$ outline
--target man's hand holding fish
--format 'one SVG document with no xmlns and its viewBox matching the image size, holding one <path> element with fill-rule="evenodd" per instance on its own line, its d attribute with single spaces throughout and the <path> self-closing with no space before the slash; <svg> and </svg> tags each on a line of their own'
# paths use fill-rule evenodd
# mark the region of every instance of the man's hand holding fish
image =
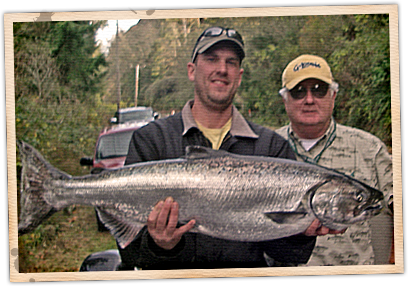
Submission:
<svg viewBox="0 0 408 286">
<path fill-rule="evenodd" d="M 312 223 L 304 233 L 307 236 L 323 236 L 329 234 L 340 234 L 345 232 L 346 230 L 347 229 L 339 230 L 334 230 L 324 226 L 322 224 L 318 219 L 315 219 Z"/>
<path fill-rule="evenodd" d="M 174 201 L 172 197 L 168 197 L 165 201 L 159 201 L 155 206 L 153 210 L 150 214 L 148 218 L 147 225 L 149 233 L 152 238 L 157 245 L 158 246 L 164 249 L 169 250 L 173 249 L 177 245 L 181 239 L 183 234 L 187 232 L 194 227 L 195 221 L 193 220 L 189 221 L 189 223 L 178 228 L 177 229 L 178 217 L 178 213 L 179 207 L 178 203 Z"/>
</svg>

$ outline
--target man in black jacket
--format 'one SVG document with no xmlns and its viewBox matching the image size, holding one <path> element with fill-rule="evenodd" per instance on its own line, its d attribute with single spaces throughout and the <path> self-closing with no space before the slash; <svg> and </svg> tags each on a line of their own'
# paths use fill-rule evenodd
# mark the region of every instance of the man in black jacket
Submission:
<svg viewBox="0 0 408 286">
<path fill-rule="evenodd" d="M 194 83 L 194 100 L 187 102 L 181 113 L 153 122 L 137 131 L 133 134 L 125 164 L 147 161 L 176 158 L 185 155 L 185 147 L 191 145 L 199 145 L 244 155 L 256 155 L 296 159 L 286 141 L 273 131 L 245 120 L 232 103 L 236 92 L 241 82 L 243 71 L 240 64 L 245 56 L 243 39 L 236 30 L 213 27 L 204 31 L 198 39 L 193 51 L 192 60 L 187 66 L 189 79 Z M 255 242 L 243 242 L 223 240 L 188 231 L 194 227 L 194 219 L 184 225 L 178 225 L 178 203 L 170 198 L 165 198 L 156 205 L 149 216 L 147 224 L 139 233 L 134 241 L 124 249 L 119 248 L 122 260 L 122 269 L 133 269 L 137 267 L 143 269 L 173 269 L 290 266 L 306 263 L 315 244 L 315 236 L 334 232 L 322 226 L 316 220 L 304 234 L 271 241 Z"/>
</svg>

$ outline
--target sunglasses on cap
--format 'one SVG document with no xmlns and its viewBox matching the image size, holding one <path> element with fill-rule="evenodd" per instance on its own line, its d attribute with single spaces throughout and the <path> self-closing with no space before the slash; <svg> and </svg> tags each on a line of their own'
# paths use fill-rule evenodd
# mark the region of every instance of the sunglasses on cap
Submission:
<svg viewBox="0 0 408 286">
<path fill-rule="evenodd" d="M 241 36 L 236 30 L 228 28 L 216 27 L 212 27 L 207 29 L 200 35 L 200 36 L 197 41 L 198 42 L 202 40 L 203 38 L 208 37 L 217 37 L 222 35 L 225 30 L 226 34 L 229 38 L 233 38 L 238 40 L 241 44 L 243 44 L 243 40 Z"/>
<path fill-rule="evenodd" d="M 239 45 L 241 50 L 239 51 L 241 60 L 242 59 L 246 56 L 243 50 L 244 46 L 244 42 L 241 36 L 238 32 L 233 29 L 218 27 L 212 27 L 207 29 L 203 32 L 201 34 L 198 38 L 193 50 L 192 59 L 193 63 L 195 59 L 199 50 L 209 42 L 210 44 L 212 41 L 214 45 L 217 42 L 216 37 L 220 37 L 222 36 L 225 40 L 225 37 L 235 40 L 237 45 Z M 213 38 L 215 40 L 210 40 Z"/>
<path fill-rule="evenodd" d="M 310 86 L 310 91 L 314 97 L 318 98 L 322 98 L 326 96 L 329 86 L 327 83 L 316 83 L 316 84 L 311 87 Z M 289 92 L 293 99 L 298 100 L 302 99 L 306 97 L 308 88 L 305 87 L 299 84 L 289 91 Z"/>
</svg>

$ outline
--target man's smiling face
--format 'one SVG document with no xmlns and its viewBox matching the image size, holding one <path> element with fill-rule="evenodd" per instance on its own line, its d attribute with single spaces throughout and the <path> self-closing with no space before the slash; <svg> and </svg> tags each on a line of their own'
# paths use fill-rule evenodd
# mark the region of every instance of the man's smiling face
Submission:
<svg viewBox="0 0 408 286">
<path fill-rule="evenodd" d="M 205 105 L 210 106 L 215 109 L 224 109 L 229 107 L 241 82 L 243 71 L 240 66 L 240 59 L 231 45 L 222 42 L 215 45 L 204 53 L 198 55 L 195 63 L 188 63 L 188 73 L 189 79 L 195 83 L 195 96 Z"/>
</svg>

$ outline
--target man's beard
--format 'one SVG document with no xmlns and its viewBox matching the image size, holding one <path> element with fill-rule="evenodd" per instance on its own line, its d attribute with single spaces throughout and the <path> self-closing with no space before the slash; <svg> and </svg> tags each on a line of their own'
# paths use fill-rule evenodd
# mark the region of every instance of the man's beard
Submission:
<svg viewBox="0 0 408 286">
<path fill-rule="evenodd" d="M 219 111 L 223 111 L 229 108 L 233 101 L 235 94 L 235 92 L 232 96 L 230 93 L 227 97 L 219 98 L 216 96 L 212 96 L 211 94 L 203 92 L 200 90 L 196 90 L 196 93 L 203 103 L 203 104 L 212 109 Z"/>
</svg>

